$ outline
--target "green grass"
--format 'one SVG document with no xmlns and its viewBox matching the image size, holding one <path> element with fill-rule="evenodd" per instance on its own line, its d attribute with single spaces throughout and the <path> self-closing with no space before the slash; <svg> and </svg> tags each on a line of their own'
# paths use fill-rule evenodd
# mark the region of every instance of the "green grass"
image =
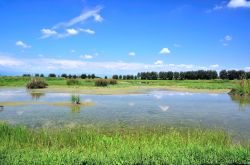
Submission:
<svg viewBox="0 0 250 165">
<path fill-rule="evenodd" d="M 240 81 L 236 87 L 232 89 L 230 93 L 231 95 L 235 95 L 247 97 L 249 98 L 250 94 L 250 80 L 249 80 L 244 79 Z"/>
<path fill-rule="evenodd" d="M 0 165 L 8 164 L 12 165 L 33 164 L 119 164 L 200 164 L 204 163 L 215 164 L 241 163 L 246 164 L 250 163 L 250 144 L 233 144 L 229 135 L 223 131 L 215 130 L 172 128 L 167 127 L 127 129 L 123 128 L 97 128 L 83 126 L 74 128 L 34 129 L 29 129 L 21 127 L 15 127 L 2 123 L 0 125 Z"/>
<path fill-rule="evenodd" d="M 220 89 L 231 89 L 236 87 L 239 81 L 235 80 L 230 80 L 232 81 L 226 80 L 118 80 L 118 84 L 114 85 L 110 85 L 107 87 L 112 88 L 117 88 L 138 87 L 143 87 L 147 86 L 152 87 L 156 86 L 163 87 L 177 87 L 195 89 L 209 89 L 213 90 Z M 30 78 L 20 77 L 0 77 L 0 86 L 23 87 L 29 82 Z M 61 86 L 66 87 L 67 81 L 67 79 L 61 78 L 45 78 L 45 80 L 48 84 L 50 86 Z M 87 87 L 95 87 L 95 80 L 91 79 L 76 79 L 80 82 L 78 86 Z"/>
</svg>

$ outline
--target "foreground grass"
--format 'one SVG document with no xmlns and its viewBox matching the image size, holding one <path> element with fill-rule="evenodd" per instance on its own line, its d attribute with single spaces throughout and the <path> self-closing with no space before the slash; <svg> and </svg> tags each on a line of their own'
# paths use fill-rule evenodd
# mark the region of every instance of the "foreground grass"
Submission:
<svg viewBox="0 0 250 165">
<path fill-rule="evenodd" d="M 230 81 L 228 80 L 118 80 L 118 84 L 116 85 L 111 85 L 105 88 L 121 88 L 142 87 L 168 87 L 172 88 L 175 87 L 193 89 L 205 89 L 212 90 L 227 89 L 231 89 L 236 87 L 238 82 L 237 80 Z M 16 86 L 17 87 L 25 87 L 26 85 L 30 80 L 30 78 L 24 77 L 0 77 L 0 86 L 5 87 L 3 86 L 8 87 L 8 86 L 12 87 Z M 66 87 L 67 85 L 67 79 L 61 78 L 45 78 L 46 82 L 48 83 L 49 87 Z M 81 80 L 83 79 L 78 79 L 80 82 L 79 87 L 95 88 L 95 80 L 89 79 Z"/>
<path fill-rule="evenodd" d="M 204 163 L 215 164 L 241 163 L 246 164 L 250 163 L 250 145 L 233 144 L 229 136 L 224 131 L 217 131 L 197 129 L 180 129 L 161 127 L 152 129 L 148 128 L 127 129 L 95 128 L 88 127 L 45 129 L 29 129 L 21 127 L 15 127 L 2 123 L 0 125 L 0 164 L 9 164 L 13 165 L 18 164 L 95 164 L 200 164 Z"/>
</svg>

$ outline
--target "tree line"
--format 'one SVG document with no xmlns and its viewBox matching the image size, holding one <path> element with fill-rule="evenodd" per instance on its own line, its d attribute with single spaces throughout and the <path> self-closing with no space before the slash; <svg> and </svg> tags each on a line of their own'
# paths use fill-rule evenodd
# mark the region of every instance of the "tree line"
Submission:
<svg viewBox="0 0 250 165">
<path fill-rule="evenodd" d="M 134 80 L 138 79 L 145 80 L 204 80 L 221 79 L 225 80 L 226 79 L 230 80 L 239 79 L 250 79 L 250 73 L 249 71 L 247 72 L 243 70 L 221 70 L 218 75 L 217 71 L 213 70 L 199 70 L 197 71 L 174 72 L 170 71 L 164 72 L 165 71 L 159 72 L 140 72 L 136 75 L 117 75 L 117 74 L 112 76 L 113 79 L 128 80 Z M 79 75 L 73 74 L 66 74 L 64 73 L 60 75 L 56 75 L 55 73 L 51 73 L 47 75 L 49 76 L 47 77 L 56 77 L 71 78 L 75 79 L 78 78 L 85 79 L 89 79 L 100 78 L 93 74 L 83 74 Z M 36 74 L 33 76 L 38 77 L 45 77 L 44 74 Z M 29 74 L 23 74 L 24 77 L 30 77 L 33 75 Z M 105 76 L 104 78 L 106 79 L 109 77 Z"/>
</svg>

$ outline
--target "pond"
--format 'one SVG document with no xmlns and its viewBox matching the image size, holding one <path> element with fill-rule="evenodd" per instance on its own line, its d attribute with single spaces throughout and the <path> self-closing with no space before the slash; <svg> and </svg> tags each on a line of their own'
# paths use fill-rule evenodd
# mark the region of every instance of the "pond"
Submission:
<svg viewBox="0 0 250 165">
<path fill-rule="evenodd" d="M 142 126 L 169 125 L 187 127 L 193 127 L 222 128 L 236 134 L 241 134 L 250 137 L 250 106 L 249 102 L 245 102 L 236 98 L 232 98 L 227 94 L 194 93 L 188 92 L 178 92 L 162 90 L 151 90 L 144 94 L 105 95 L 92 95 L 80 94 L 81 101 L 94 103 L 93 105 L 79 106 L 57 106 L 50 104 L 57 102 L 69 102 L 71 98 L 71 93 L 31 93 L 25 89 L 21 88 L 2 88 L 0 91 L 0 106 L 5 103 L 6 105 L 0 109 L 0 121 L 6 121 L 12 124 L 20 124 L 29 127 L 35 127 L 72 126 L 80 124 L 90 125 L 113 126 L 125 127 Z M 27 104 L 14 104 L 24 102 Z M 13 102 L 13 105 L 9 103 Z"/>
</svg>

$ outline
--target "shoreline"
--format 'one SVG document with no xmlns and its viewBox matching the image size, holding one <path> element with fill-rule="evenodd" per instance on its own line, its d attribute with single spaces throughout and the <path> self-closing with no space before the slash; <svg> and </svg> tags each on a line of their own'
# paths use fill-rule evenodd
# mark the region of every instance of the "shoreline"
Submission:
<svg viewBox="0 0 250 165">
<path fill-rule="evenodd" d="M 164 90 L 168 91 L 185 92 L 195 93 L 224 94 L 230 92 L 230 89 L 206 89 L 190 88 L 178 86 L 140 86 L 120 87 L 90 87 L 84 86 L 86 87 L 80 86 L 76 87 L 62 86 L 49 86 L 48 88 L 40 89 L 30 89 L 29 91 L 36 93 L 76 93 L 81 94 L 106 95 L 110 95 L 131 94 L 145 94 L 151 91 L 156 90 Z M 27 89 L 24 87 L 17 87 L 5 86 L 1 86 L 0 89 Z"/>
</svg>

